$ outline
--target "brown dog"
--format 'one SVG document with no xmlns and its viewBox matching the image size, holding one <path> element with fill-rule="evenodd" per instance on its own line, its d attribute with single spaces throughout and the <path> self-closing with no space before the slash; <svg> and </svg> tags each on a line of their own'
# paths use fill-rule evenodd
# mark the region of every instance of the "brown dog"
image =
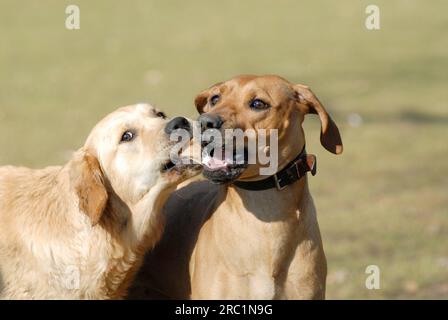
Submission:
<svg viewBox="0 0 448 320">
<path fill-rule="evenodd" d="M 146 257 L 145 264 L 132 291 L 131 297 L 214 299 L 321 299 L 325 297 L 326 263 L 313 201 L 309 191 L 306 172 L 315 169 L 312 159 L 304 153 L 305 135 L 301 125 L 306 114 L 317 114 L 322 122 L 321 143 L 330 152 L 337 154 L 342 153 L 342 144 L 338 128 L 317 98 L 307 86 L 295 85 L 277 76 L 239 76 L 229 81 L 218 84 L 201 93 L 196 99 L 196 107 L 201 114 L 200 121 L 204 127 L 222 130 L 227 128 L 254 129 L 278 129 L 279 172 L 275 177 L 260 176 L 260 163 L 245 166 L 228 164 L 224 167 L 204 167 L 204 175 L 220 186 L 209 182 L 193 183 L 179 190 L 171 196 L 165 208 L 167 219 L 167 230 L 160 244 Z"/>
</svg>

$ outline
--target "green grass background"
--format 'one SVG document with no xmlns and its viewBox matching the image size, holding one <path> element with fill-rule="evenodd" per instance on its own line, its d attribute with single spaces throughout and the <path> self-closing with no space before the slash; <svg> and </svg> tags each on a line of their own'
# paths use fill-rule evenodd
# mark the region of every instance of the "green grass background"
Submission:
<svg viewBox="0 0 448 320">
<path fill-rule="evenodd" d="M 104 115 L 122 105 L 148 100 L 173 115 L 196 116 L 193 101 L 195 94 L 214 83 L 242 73 L 279 74 L 292 81 L 310 85 L 333 115 L 341 130 L 345 146 L 344 154 L 338 157 L 328 154 L 319 144 L 319 121 L 310 116 L 305 123 L 309 152 L 317 154 L 319 162 L 318 175 L 309 180 L 317 204 L 320 224 L 329 265 L 328 298 L 340 299 L 425 298 L 448 298 L 448 105 L 448 4 L 445 0 L 305 1 L 235 1 L 174 1 L 0 0 L 0 163 L 37 167 L 65 162 L 70 151 L 80 147 L 93 125 Z M 365 9 L 368 4 L 377 4 L 381 11 L 381 31 L 369 31 L 364 27 Z M 76 3 L 81 9 L 81 29 L 73 32 L 65 29 L 65 6 Z M 381 290 L 367 290 L 365 268 L 373 263 L 381 269 Z M 364 121 L 360 127 L 350 126 L 347 120 L 351 113 L 359 114 Z"/>
</svg>

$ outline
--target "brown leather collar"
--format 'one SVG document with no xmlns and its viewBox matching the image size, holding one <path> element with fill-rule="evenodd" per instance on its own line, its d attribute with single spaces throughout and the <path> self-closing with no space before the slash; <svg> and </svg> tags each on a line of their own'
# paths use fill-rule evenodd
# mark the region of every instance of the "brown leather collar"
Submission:
<svg viewBox="0 0 448 320">
<path fill-rule="evenodd" d="M 299 180 L 306 175 L 307 172 L 311 172 L 313 176 L 316 174 L 317 164 L 315 155 L 306 154 L 305 145 L 304 147 L 299 155 L 281 170 L 272 176 L 262 180 L 256 181 L 236 181 L 232 183 L 238 187 L 246 190 L 257 191 L 275 188 L 282 191 L 287 186 Z"/>
</svg>

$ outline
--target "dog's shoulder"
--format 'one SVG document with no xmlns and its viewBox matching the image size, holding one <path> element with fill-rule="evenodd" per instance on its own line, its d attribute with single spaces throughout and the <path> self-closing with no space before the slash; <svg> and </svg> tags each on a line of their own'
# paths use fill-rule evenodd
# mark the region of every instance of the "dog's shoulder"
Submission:
<svg viewBox="0 0 448 320">
<path fill-rule="evenodd" d="M 178 215 L 182 215 L 186 219 L 185 215 L 190 216 L 191 219 L 196 219 L 203 220 L 208 213 L 212 210 L 212 208 L 219 198 L 222 191 L 222 186 L 213 184 L 208 181 L 195 181 L 175 191 L 168 200 L 165 206 L 165 213 L 168 220 L 175 219 Z"/>
<path fill-rule="evenodd" d="M 214 196 L 218 193 L 220 189 L 220 185 L 213 184 L 207 180 L 201 180 L 199 181 L 193 181 L 179 189 L 173 193 L 173 197 L 177 199 L 188 200 L 186 201 L 193 199 L 197 197 L 210 197 Z"/>
<path fill-rule="evenodd" d="M 23 193 L 24 184 L 28 176 L 28 180 L 34 173 L 33 170 L 24 167 L 4 166 L 0 168 L 0 197 L 1 201 L 0 206 L 9 204 L 12 200 L 18 196 Z"/>
</svg>

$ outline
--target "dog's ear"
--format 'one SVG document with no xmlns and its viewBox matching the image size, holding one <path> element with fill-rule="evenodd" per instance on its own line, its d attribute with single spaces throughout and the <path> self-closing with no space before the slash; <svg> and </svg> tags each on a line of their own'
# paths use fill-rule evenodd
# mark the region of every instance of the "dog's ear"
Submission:
<svg viewBox="0 0 448 320">
<path fill-rule="evenodd" d="M 79 207 L 90 219 L 93 226 L 99 223 L 107 203 L 108 197 L 107 189 L 105 187 L 103 174 L 98 161 L 94 156 L 87 152 L 82 151 L 75 155 L 75 157 L 72 161 L 70 171 L 71 182 L 75 192 L 79 199 Z"/>
<path fill-rule="evenodd" d="M 219 86 L 223 84 L 224 83 L 220 82 L 215 84 L 214 85 L 198 94 L 195 99 L 195 103 L 197 110 L 200 114 L 204 113 L 203 109 L 207 104 L 212 88 Z"/>
<path fill-rule="evenodd" d="M 294 88 L 300 105 L 305 108 L 304 112 L 307 113 L 317 114 L 319 116 L 321 123 L 321 135 L 320 140 L 323 147 L 329 151 L 335 154 L 341 154 L 343 150 L 343 146 L 341 137 L 338 128 L 328 113 L 315 94 L 311 90 L 308 86 L 298 84 L 294 86 Z"/>
<path fill-rule="evenodd" d="M 195 104 L 198 112 L 201 114 L 203 113 L 203 110 L 206 105 L 208 101 L 209 93 L 209 89 L 207 89 L 196 96 L 195 100 Z"/>
</svg>

